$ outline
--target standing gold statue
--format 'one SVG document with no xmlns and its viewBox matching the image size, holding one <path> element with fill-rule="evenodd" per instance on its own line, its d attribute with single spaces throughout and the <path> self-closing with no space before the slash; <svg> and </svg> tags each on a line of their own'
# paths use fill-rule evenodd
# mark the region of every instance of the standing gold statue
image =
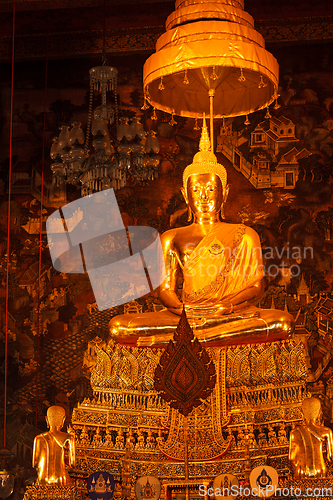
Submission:
<svg viewBox="0 0 333 500">
<path fill-rule="evenodd" d="M 293 466 L 295 479 L 300 479 L 308 477 L 325 478 L 327 473 L 327 469 L 323 454 L 323 444 L 326 443 L 327 455 L 328 460 L 332 460 L 333 454 L 333 434 L 331 429 L 323 426 L 322 421 L 321 402 L 315 398 L 305 398 L 302 403 L 302 410 L 305 422 L 291 431 L 290 435 L 289 450 L 289 458 Z"/>
<path fill-rule="evenodd" d="M 256 232 L 247 226 L 222 222 L 224 205 L 227 200 L 229 189 L 225 167 L 217 163 L 216 157 L 210 150 L 210 144 L 206 126 L 204 122 L 199 152 L 194 156 L 193 163 L 184 170 L 182 192 L 188 207 L 189 219 L 194 218 L 193 223 L 189 226 L 172 229 L 164 233 L 161 238 L 166 268 L 166 277 L 160 288 L 159 297 L 165 309 L 159 312 L 116 316 L 110 323 L 110 334 L 120 342 L 145 346 L 161 347 L 166 345 L 172 337 L 178 324 L 183 305 L 185 305 L 187 316 L 199 340 L 210 345 L 224 345 L 273 341 L 287 338 L 291 334 L 293 327 L 293 317 L 284 311 L 258 309 L 250 303 L 259 298 L 262 292 L 261 280 L 264 274 L 260 241 Z M 179 278 L 183 278 L 182 302 L 178 297 L 177 289 Z"/>
<path fill-rule="evenodd" d="M 72 481 L 65 467 L 65 446 L 69 445 L 69 458 L 70 466 L 75 466 L 75 441 L 73 436 L 69 433 L 61 432 L 66 416 L 64 408 L 59 406 L 52 406 L 48 408 L 46 420 L 50 429 L 48 432 L 39 435 L 35 437 L 33 449 L 33 457 L 32 461 L 33 465 L 37 470 L 38 478 L 37 483 L 44 484 L 66 486 L 71 485 Z"/>
</svg>

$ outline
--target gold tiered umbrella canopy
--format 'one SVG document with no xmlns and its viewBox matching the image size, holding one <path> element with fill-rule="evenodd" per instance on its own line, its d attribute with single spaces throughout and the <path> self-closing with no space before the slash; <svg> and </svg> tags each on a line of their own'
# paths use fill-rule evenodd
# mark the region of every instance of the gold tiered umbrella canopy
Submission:
<svg viewBox="0 0 333 500">
<path fill-rule="evenodd" d="M 176 10 L 166 19 L 166 33 L 159 37 L 156 46 L 156 51 L 144 64 L 144 84 L 145 96 L 149 103 L 158 109 L 181 116 L 194 117 L 212 113 L 210 102 L 214 98 L 214 117 L 218 118 L 244 115 L 261 109 L 272 103 L 277 96 L 278 76 L 278 62 L 265 48 L 264 38 L 254 29 L 254 19 L 244 11 L 244 0 L 218 0 L 214 2 L 207 0 L 176 0 Z"/>
</svg>

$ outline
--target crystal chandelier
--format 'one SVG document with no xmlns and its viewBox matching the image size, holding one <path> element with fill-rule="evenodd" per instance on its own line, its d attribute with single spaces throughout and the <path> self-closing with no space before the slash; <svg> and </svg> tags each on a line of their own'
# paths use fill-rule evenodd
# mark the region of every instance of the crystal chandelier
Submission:
<svg viewBox="0 0 333 500">
<path fill-rule="evenodd" d="M 52 183 L 59 188 L 63 184 L 73 184 L 81 188 L 81 196 L 86 196 L 95 192 L 111 188 L 116 190 L 125 186 L 127 173 L 138 180 L 145 181 L 157 179 L 159 160 L 158 155 L 160 148 L 158 140 L 154 131 L 145 132 L 139 117 L 133 117 L 130 124 L 128 118 L 121 118 L 117 130 L 118 147 L 117 151 L 111 143 L 108 125 L 118 120 L 117 97 L 117 69 L 109 66 L 104 65 L 90 69 L 90 94 L 86 138 L 79 122 L 72 122 L 72 128 L 66 125 L 61 126 L 59 137 L 54 139 L 51 148 L 50 155 L 54 162 L 51 166 L 53 174 Z M 94 94 L 97 90 L 101 95 L 101 104 L 92 112 Z M 107 92 L 114 92 L 115 110 L 107 102 Z M 90 155 L 89 148 L 91 134 L 94 151 Z"/>
<path fill-rule="evenodd" d="M 9 461 L 13 458 L 14 454 L 10 450 L 3 448 L 0 452 L 0 498 L 5 499 L 9 497 L 13 493 L 14 487 L 14 474 L 8 470 L 8 466 L 7 465 Z"/>
</svg>

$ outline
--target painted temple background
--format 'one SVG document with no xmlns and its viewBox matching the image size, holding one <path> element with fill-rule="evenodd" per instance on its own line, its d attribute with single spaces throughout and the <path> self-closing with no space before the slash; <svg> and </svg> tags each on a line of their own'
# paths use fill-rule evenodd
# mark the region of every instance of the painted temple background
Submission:
<svg viewBox="0 0 333 500">
<path fill-rule="evenodd" d="M 230 191 L 225 221 L 241 222 L 254 228 L 260 235 L 267 272 L 265 293 L 258 307 L 286 309 L 294 315 L 296 322 L 295 337 L 305 343 L 308 367 L 308 391 L 322 400 L 326 426 L 333 422 L 332 298 L 333 215 L 333 53 L 329 44 L 277 48 L 274 53 L 280 65 L 279 107 L 249 115 L 249 125 L 244 125 L 245 117 L 215 121 L 215 143 L 218 159 L 226 164 Z M 66 186 L 66 202 L 62 193 L 52 191 L 49 149 L 61 126 L 76 120 L 86 124 L 88 107 L 89 69 L 100 61 L 83 59 L 72 61 L 50 61 L 48 74 L 45 146 L 43 151 L 44 63 L 17 63 L 15 68 L 11 191 L 8 366 L 8 446 L 13 447 L 28 469 L 30 462 L 36 415 L 38 429 L 45 430 L 44 415 L 49 404 L 61 404 L 66 408 L 69 421 L 72 408 L 90 394 L 89 374 L 94 362 L 96 337 L 105 342 L 108 338 L 108 324 L 111 318 L 129 308 L 145 311 L 157 310 L 160 306 L 156 292 L 138 299 L 136 304 L 129 304 L 101 312 L 97 308 L 88 276 L 76 274 L 61 274 L 53 269 L 47 245 L 45 220 L 54 210 L 79 196 L 79 192 L 71 186 Z M 197 151 L 200 134 L 193 119 L 175 117 L 176 124 L 170 124 L 171 116 L 157 111 L 157 120 L 152 119 L 152 108 L 142 111 L 142 67 L 146 57 L 139 56 L 117 58 L 108 62 L 119 70 L 119 116 L 132 117 L 140 114 L 146 130 L 155 130 L 161 146 L 158 180 L 141 183 L 129 178 L 126 188 L 117 191 L 116 196 L 126 225 L 147 224 L 163 232 L 171 227 L 187 224 L 185 204 L 180 193 L 182 171 Z M 10 98 L 10 67 L 3 64 L 3 74 L 0 123 L 0 338 L 4 338 L 6 300 L 6 238 L 7 232 Z M 44 153 L 41 265 L 39 274 L 41 191 L 43 155 Z M 114 124 L 110 133 L 116 137 Z"/>
</svg>

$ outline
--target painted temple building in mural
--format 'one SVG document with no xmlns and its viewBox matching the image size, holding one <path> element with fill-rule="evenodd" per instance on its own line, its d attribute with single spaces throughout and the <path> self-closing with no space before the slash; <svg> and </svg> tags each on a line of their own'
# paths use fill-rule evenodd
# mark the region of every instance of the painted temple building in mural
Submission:
<svg viewBox="0 0 333 500">
<path fill-rule="evenodd" d="M 299 176 L 299 160 L 310 156 L 311 152 L 304 148 L 299 150 L 295 145 L 299 141 L 295 135 L 295 124 L 289 119 L 282 116 L 278 118 L 273 116 L 259 123 L 251 133 L 250 141 L 232 131 L 232 123 L 222 125 L 217 140 L 217 152 L 221 152 L 232 162 L 235 169 L 244 175 L 256 189 L 265 189 L 275 187 L 287 189 L 294 189 Z"/>
</svg>

